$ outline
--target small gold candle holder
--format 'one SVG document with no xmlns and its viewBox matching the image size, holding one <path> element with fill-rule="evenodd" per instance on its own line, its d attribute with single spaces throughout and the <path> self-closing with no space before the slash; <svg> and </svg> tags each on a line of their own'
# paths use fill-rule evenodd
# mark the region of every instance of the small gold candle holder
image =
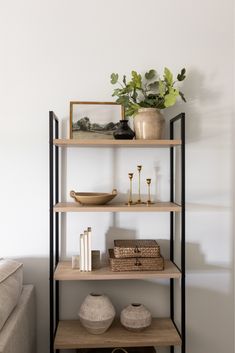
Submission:
<svg viewBox="0 0 235 353">
<path fill-rule="evenodd" d="M 142 202 L 141 199 L 140 183 L 141 181 L 141 174 L 142 166 L 140 165 L 137 166 L 138 174 L 138 199 L 136 203 L 137 204 L 145 204 L 145 202 Z"/>
<path fill-rule="evenodd" d="M 146 201 L 147 206 L 155 203 L 151 201 L 151 195 L 150 190 L 151 180 L 152 179 L 148 178 L 146 180 L 148 188 L 148 198 L 147 203 Z"/>
<path fill-rule="evenodd" d="M 132 182 L 134 173 L 128 173 L 129 178 L 130 182 L 129 198 L 128 203 L 125 203 L 129 206 L 130 206 L 134 204 L 132 198 Z"/>
</svg>

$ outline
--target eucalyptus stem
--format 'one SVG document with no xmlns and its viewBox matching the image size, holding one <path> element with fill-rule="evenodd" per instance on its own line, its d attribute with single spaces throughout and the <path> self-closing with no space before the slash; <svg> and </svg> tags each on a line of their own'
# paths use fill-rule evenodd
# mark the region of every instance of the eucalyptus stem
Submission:
<svg viewBox="0 0 235 353">
<path fill-rule="evenodd" d="M 184 94 L 175 87 L 174 86 L 176 83 L 181 82 L 186 78 L 186 70 L 184 67 L 177 76 L 177 81 L 173 76 L 172 72 L 165 66 L 163 76 L 162 78 L 158 75 L 156 70 L 152 69 L 145 73 L 143 76 L 134 70 L 131 73 L 131 79 L 126 81 L 126 75 L 123 76 L 123 80 L 124 86 L 119 80 L 119 76 L 116 72 L 111 74 L 111 84 L 118 84 L 120 88 L 114 90 L 113 96 L 118 97 L 116 101 L 120 104 L 125 105 L 127 117 L 133 115 L 136 110 L 132 106 L 133 104 L 144 107 L 150 107 L 160 109 L 168 108 L 174 105 L 179 97 L 185 102 Z"/>
</svg>

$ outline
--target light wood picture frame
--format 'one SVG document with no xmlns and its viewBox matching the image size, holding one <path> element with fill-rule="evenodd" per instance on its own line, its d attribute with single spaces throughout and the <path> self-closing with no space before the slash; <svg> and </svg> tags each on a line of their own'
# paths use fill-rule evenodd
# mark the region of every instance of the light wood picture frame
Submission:
<svg viewBox="0 0 235 353">
<path fill-rule="evenodd" d="M 124 108 L 122 105 L 115 102 L 105 102 L 83 101 L 70 101 L 70 139 L 113 139 L 113 132 L 115 131 L 120 120 L 124 119 Z"/>
</svg>

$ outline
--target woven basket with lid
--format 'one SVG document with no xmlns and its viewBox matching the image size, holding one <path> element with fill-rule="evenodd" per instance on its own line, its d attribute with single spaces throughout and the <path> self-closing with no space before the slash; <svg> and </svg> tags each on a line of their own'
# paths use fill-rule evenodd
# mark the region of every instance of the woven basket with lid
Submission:
<svg viewBox="0 0 235 353">
<path fill-rule="evenodd" d="M 142 257 L 146 258 L 147 257 L 159 257 L 161 256 L 160 251 L 160 247 L 156 241 L 154 240 L 144 240 L 146 239 L 140 240 L 135 239 L 133 240 L 128 239 L 126 240 L 114 240 L 114 256 L 115 258 L 119 258 Z"/>
<path fill-rule="evenodd" d="M 138 258 L 139 257 L 133 258 L 135 257 L 129 258 L 115 258 L 113 249 L 109 249 L 109 258 L 110 266 L 111 270 L 115 272 L 132 271 L 162 271 L 164 268 L 164 260 L 162 256 L 158 257 Z"/>
</svg>

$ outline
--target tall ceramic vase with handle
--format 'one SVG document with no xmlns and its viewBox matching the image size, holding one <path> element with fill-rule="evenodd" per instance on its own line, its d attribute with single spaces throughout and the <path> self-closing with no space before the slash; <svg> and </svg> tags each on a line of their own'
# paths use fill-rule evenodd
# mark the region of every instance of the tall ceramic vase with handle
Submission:
<svg viewBox="0 0 235 353">
<path fill-rule="evenodd" d="M 136 138 L 137 139 L 145 139 L 149 140 L 158 139 L 162 139 L 164 134 L 165 126 L 165 120 L 163 116 L 158 109 L 154 108 L 139 108 L 138 112 L 134 118 L 134 127 Z"/>
</svg>

